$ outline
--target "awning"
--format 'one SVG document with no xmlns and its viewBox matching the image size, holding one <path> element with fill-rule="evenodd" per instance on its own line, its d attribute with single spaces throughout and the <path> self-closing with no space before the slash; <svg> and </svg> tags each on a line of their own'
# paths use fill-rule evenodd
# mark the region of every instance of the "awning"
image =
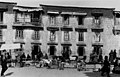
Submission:
<svg viewBox="0 0 120 77">
<path fill-rule="evenodd" d="M 21 49 L 20 44 L 2 44 L 1 48 L 0 49 L 0 50 L 4 50 L 13 49 L 20 49 L 20 47 Z"/>
<path fill-rule="evenodd" d="M 72 15 L 74 13 L 70 12 L 63 12 L 60 14 L 65 14 Z"/>
<path fill-rule="evenodd" d="M 59 14 L 59 12 L 48 11 L 47 13 L 52 14 Z"/>
<path fill-rule="evenodd" d="M 73 15 L 83 15 L 83 16 L 88 14 L 86 13 L 85 13 L 73 12 Z"/>
<path fill-rule="evenodd" d="M 27 8 L 17 7 L 17 6 L 12 9 L 22 11 L 24 12 L 25 11 L 31 12 L 32 11 L 39 11 L 43 9 L 39 8 Z"/>
</svg>

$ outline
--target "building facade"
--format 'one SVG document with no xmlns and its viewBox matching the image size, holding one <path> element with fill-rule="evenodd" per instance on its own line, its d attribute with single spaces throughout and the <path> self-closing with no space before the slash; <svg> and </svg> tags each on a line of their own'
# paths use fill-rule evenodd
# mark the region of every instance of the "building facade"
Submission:
<svg viewBox="0 0 120 77">
<path fill-rule="evenodd" d="M 14 18 L 13 15 L 13 7 L 17 5 L 17 3 L 7 2 L 0 2 L 0 46 L 2 46 L 2 44 L 9 44 L 14 43 L 12 41 L 13 37 L 11 36 L 12 34 L 12 27 Z"/>
<path fill-rule="evenodd" d="M 34 56 L 38 54 L 40 51 L 49 55 L 55 55 L 60 56 L 65 54 L 69 56 L 77 55 L 78 56 L 87 56 L 87 60 L 89 61 L 90 54 L 94 52 L 98 55 L 102 54 L 103 56 L 108 55 L 110 51 L 116 49 L 118 54 L 119 52 L 119 37 L 115 35 L 114 34 L 113 30 L 118 33 L 117 30 L 115 23 L 117 23 L 115 19 L 119 18 L 119 16 L 116 17 L 117 13 L 114 10 L 114 8 L 103 8 L 83 7 L 61 6 L 45 5 L 44 5 L 41 4 L 40 7 L 36 7 L 18 6 L 14 6 L 12 14 L 5 16 L 8 18 L 6 19 L 0 19 L 2 22 L 2 20 L 7 21 L 8 25 L 1 28 L 4 31 L 0 31 L 1 38 L 5 38 L 7 40 L 2 41 L 0 42 L 10 43 L 8 44 L 20 43 L 22 48 L 26 55 L 29 54 Z M 6 28 L 7 26 L 7 34 L 3 28 Z M 13 8 L 14 3 L 10 4 Z M 6 38 L 9 38 L 9 40 L 7 39 Z M 4 34 L 2 33 L 6 33 L 6 34 Z M 2 13 L 1 16 L 2 18 Z"/>
</svg>

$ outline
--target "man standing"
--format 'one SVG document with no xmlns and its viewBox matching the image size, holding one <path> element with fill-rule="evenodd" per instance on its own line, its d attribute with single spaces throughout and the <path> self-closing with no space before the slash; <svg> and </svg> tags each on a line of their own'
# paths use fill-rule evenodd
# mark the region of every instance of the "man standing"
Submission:
<svg viewBox="0 0 120 77">
<path fill-rule="evenodd" d="M 110 64 L 108 60 L 108 56 L 105 56 L 105 58 L 101 72 L 102 77 L 103 76 L 105 72 L 107 75 L 107 77 L 110 77 L 109 72 L 110 74 Z"/>
<path fill-rule="evenodd" d="M 5 71 L 8 69 L 7 64 L 7 57 L 6 50 L 3 50 L 3 52 L 1 56 L 1 64 L 2 68 L 1 72 L 1 76 L 4 76 Z"/>
</svg>

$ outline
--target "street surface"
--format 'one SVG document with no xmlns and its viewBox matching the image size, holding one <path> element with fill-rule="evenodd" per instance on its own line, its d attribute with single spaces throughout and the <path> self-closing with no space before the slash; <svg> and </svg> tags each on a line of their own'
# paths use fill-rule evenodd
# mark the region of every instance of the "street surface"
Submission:
<svg viewBox="0 0 120 77">
<path fill-rule="evenodd" d="M 65 68 L 64 70 L 52 69 L 41 68 L 37 68 L 32 66 L 28 67 L 25 67 L 21 68 L 17 67 L 13 68 L 8 68 L 8 69 L 5 73 L 5 77 L 103 77 L 101 76 L 100 76 L 100 72 L 85 71 L 80 71 L 80 72 L 75 69 L 71 68 Z M 111 74 L 111 77 L 119 77 L 120 75 L 118 74 Z M 105 77 L 107 76 L 102 76 Z M 0 69 L 1 71 L 1 67 Z"/>
</svg>

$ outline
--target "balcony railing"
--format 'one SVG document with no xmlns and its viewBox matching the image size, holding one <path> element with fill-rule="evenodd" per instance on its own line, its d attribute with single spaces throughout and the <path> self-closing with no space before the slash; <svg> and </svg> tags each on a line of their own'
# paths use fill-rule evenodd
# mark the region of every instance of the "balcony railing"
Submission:
<svg viewBox="0 0 120 77">
<path fill-rule="evenodd" d="M 40 25 L 41 24 L 41 20 L 38 18 L 17 18 L 15 22 L 16 23 L 20 23 L 27 24 L 28 23 L 34 25 Z"/>
</svg>

